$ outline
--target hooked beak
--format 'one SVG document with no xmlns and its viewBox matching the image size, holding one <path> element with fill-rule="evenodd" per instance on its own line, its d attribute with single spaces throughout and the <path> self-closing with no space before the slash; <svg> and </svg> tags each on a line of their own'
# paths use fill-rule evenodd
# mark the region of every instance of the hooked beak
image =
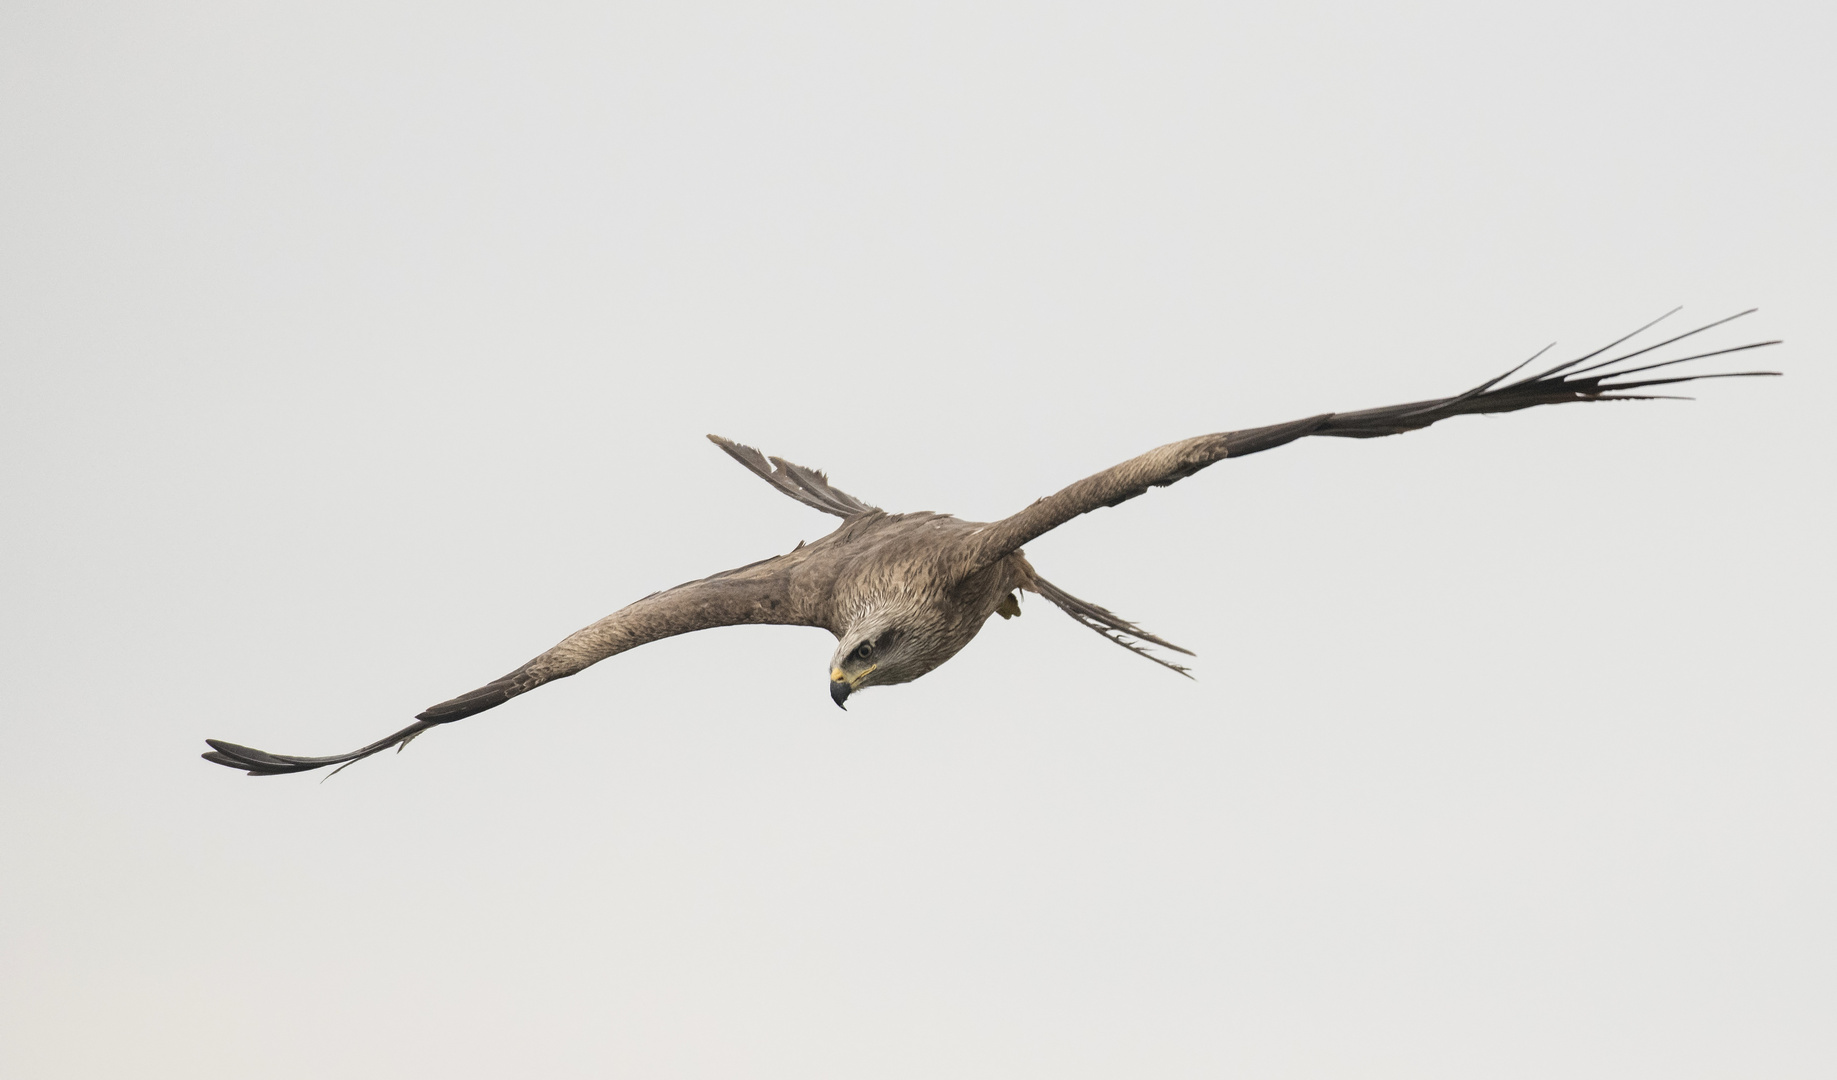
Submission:
<svg viewBox="0 0 1837 1080">
<path fill-rule="evenodd" d="M 846 711 L 845 700 L 878 666 L 877 664 L 858 672 L 851 678 L 839 667 L 833 667 L 831 673 L 830 693 L 833 701 Z"/>
</svg>

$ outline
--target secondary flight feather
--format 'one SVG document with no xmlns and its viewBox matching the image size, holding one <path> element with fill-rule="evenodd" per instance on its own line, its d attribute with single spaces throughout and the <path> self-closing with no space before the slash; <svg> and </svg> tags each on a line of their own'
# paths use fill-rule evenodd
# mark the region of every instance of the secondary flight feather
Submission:
<svg viewBox="0 0 1837 1080">
<path fill-rule="evenodd" d="M 838 707 L 863 688 L 909 682 L 938 667 L 968 644 L 992 615 L 1016 616 L 1018 591 L 1036 593 L 1099 634 L 1182 675 L 1188 670 L 1151 648 L 1193 654 L 1041 578 L 1024 556 L 1023 545 L 1087 512 L 1121 503 L 1194 474 L 1207 466 L 1314 436 L 1373 438 L 1416 430 L 1455 416 L 1507 412 L 1550 404 L 1651 399 L 1668 395 L 1634 392 L 1699 380 L 1778 375 L 1772 371 L 1654 374 L 1664 368 L 1779 344 L 1769 340 L 1657 360 L 1662 351 L 1743 316 L 1751 310 L 1636 348 L 1631 343 L 1669 315 L 1590 353 L 1514 380 L 1536 357 L 1463 393 L 1444 398 L 1346 413 L 1323 413 L 1287 423 L 1205 435 L 1167 444 L 1081 480 L 999 521 L 982 523 L 934 513 L 892 514 L 838 489 L 823 474 L 714 435 L 708 437 L 742 465 L 791 498 L 843 520 L 831 534 L 789 552 L 652 594 L 582 629 L 499 679 L 429 708 L 403 729 L 348 753 L 318 757 L 275 754 L 212 738 L 204 759 L 258 776 L 291 773 L 348 764 L 407 743 L 431 728 L 463 719 L 647 642 L 714 627 L 763 623 L 822 627 L 839 641 L 828 664 L 828 691 Z"/>
</svg>

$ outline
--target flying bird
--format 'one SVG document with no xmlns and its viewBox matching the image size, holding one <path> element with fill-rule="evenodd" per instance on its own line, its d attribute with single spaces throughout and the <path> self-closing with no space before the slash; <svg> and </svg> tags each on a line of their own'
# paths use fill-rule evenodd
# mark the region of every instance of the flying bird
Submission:
<svg viewBox="0 0 1837 1080">
<path fill-rule="evenodd" d="M 1669 395 L 1629 392 L 1702 379 L 1778 375 L 1771 371 L 1650 375 L 1658 368 L 1779 344 L 1765 341 L 1628 366 L 1630 362 L 1752 312 L 1741 313 L 1636 349 L 1629 343 L 1673 312 L 1591 353 L 1508 383 L 1550 347 L 1496 378 L 1452 397 L 1345 413 L 1323 413 L 1282 424 L 1203 435 L 1167 444 L 1069 485 L 996 522 L 974 522 L 939 513 L 888 513 L 831 485 L 826 475 L 714 435 L 707 436 L 734 459 L 788 497 L 843 520 L 831 534 L 794 550 L 652 594 L 568 636 L 558 644 L 497 680 L 423 711 L 408 727 L 346 754 L 318 757 L 274 754 L 211 738 L 204 759 L 258 776 L 348 765 L 392 747 L 399 749 L 431 728 L 466 718 L 637 646 L 692 631 L 743 624 L 807 625 L 830 631 L 839 642 L 828 663 L 827 692 L 838 707 L 864 688 L 910 682 L 939 667 L 971 641 L 990 617 L 1019 615 L 1018 592 L 1037 593 L 1086 627 L 1184 676 L 1188 670 L 1152 648 L 1193 655 L 1105 609 L 1071 595 L 1040 576 L 1024 556 L 1023 545 L 1077 517 L 1175 483 L 1221 460 L 1262 452 L 1307 437 L 1374 438 L 1417 430 L 1453 416 L 1509 412 L 1547 404 L 1650 399 Z"/>
</svg>

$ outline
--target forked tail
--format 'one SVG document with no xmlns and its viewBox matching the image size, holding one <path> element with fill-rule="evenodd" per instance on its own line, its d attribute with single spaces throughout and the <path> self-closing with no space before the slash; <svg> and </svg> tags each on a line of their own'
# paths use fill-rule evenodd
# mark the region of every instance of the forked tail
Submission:
<svg viewBox="0 0 1837 1080">
<path fill-rule="evenodd" d="M 1106 609 L 1068 594 L 1036 574 L 1033 580 L 1033 589 L 1080 623 L 1126 649 L 1192 679 L 1188 668 L 1157 656 L 1145 646 L 1145 642 L 1189 656 L 1195 655 L 1191 651 L 1160 638 Z"/>
</svg>

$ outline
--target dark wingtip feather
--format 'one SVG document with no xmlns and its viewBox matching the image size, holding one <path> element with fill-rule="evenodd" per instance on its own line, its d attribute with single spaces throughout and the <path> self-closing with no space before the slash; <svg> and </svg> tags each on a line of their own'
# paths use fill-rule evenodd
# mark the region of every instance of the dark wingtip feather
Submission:
<svg viewBox="0 0 1837 1080">
<path fill-rule="evenodd" d="M 1480 396 L 1542 356 L 1557 344 L 1553 341 L 1540 349 L 1526 360 L 1505 372 L 1488 380 L 1453 398 L 1434 403 L 1421 409 L 1400 414 L 1400 418 L 1406 418 L 1437 409 L 1459 404 Z"/>
<path fill-rule="evenodd" d="M 276 754 L 218 739 L 205 739 L 213 751 L 200 755 L 203 759 L 219 765 L 246 770 L 249 775 L 276 775 L 308 771 L 328 766 L 339 766 L 332 775 L 349 765 L 391 747 L 404 744 L 432 727 L 437 726 L 438 722 L 418 721 L 414 724 L 350 753 L 321 757 L 310 757 Z"/>
<path fill-rule="evenodd" d="M 259 751 L 253 751 L 248 748 L 236 747 L 234 751 L 213 751 L 200 755 L 203 759 L 220 765 L 243 770 L 250 776 L 278 775 L 307 770 L 315 766 L 288 763 L 273 759 Z M 215 740 L 206 740 L 213 745 L 218 745 Z"/>
<path fill-rule="evenodd" d="M 1583 356 L 1524 379 L 1501 386 L 1495 380 L 1460 395 L 1436 400 L 1335 415 L 1314 434 L 1338 437 L 1365 438 L 1396 434 L 1421 428 L 1456 415 L 1510 412 L 1542 405 L 1589 401 L 1628 400 L 1665 396 L 1619 393 L 1630 389 L 1713 379 L 1777 376 L 1780 372 L 1717 372 L 1615 382 L 1645 371 L 1777 345 L 1779 340 L 1754 342 L 1628 367 L 1627 362 L 1753 313 L 1756 308 L 1695 327 L 1656 343 L 1623 352 L 1584 366 L 1579 364 L 1615 350 L 1659 320 Z"/>
</svg>

